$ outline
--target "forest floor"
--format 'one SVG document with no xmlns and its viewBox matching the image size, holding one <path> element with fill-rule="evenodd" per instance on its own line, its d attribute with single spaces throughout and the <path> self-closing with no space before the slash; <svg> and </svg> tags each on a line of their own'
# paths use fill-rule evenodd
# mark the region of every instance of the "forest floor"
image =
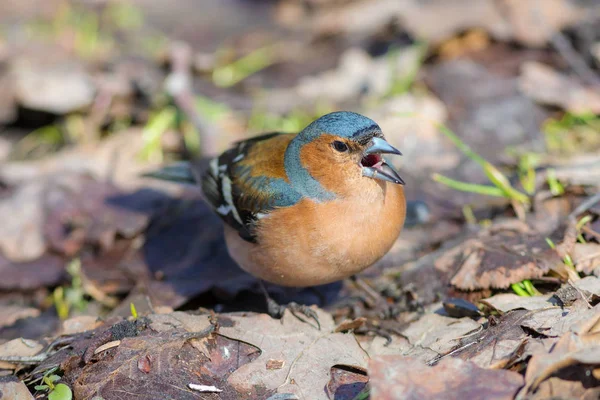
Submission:
<svg viewBox="0 0 600 400">
<path fill-rule="evenodd" d="M 28 0 L 0 5 L 0 399 L 347 399 L 596 399 L 600 397 L 600 45 L 600 3 L 575 0 L 463 0 L 299 0 L 109 1 Z M 404 153 L 397 163 L 412 208 L 405 228 L 390 252 L 359 279 L 304 289 L 268 288 L 277 301 L 310 304 L 318 314 L 321 328 L 286 312 L 281 320 L 269 318 L 257 281 L 236 266 L 225 248 L 221 221 L 202 200 L 199 188 L 146 179 L 141 175 L 178 160 L 207 157 L 220 153 L 236 140 L 271 131 L 297 132 L 321 114 L 340 109 L 361 112 L 379 123 L 387 139 Z"/>
</svg>

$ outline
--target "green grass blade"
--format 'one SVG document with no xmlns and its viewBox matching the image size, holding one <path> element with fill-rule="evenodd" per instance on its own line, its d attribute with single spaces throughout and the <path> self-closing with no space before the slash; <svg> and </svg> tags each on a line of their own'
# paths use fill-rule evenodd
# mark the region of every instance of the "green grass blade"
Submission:
<svg viewBox="0 0 600 400">
<path fill-rule="evenodd" d="M 496 187 L 492 186 L 469 183 L 455 180 L 442 175 L 437 173 L 432 175 L 432 179 L 437 182 L 441 183 L 453 189 L 461 191 L 468 192 L 485 195 L 499 197 L 507 197 L 505 193 L 500 189 Z"/>
</svg>

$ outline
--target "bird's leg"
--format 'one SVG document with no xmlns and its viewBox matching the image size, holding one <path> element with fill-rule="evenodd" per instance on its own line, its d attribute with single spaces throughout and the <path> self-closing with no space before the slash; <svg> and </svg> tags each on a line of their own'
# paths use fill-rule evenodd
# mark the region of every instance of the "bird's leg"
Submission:
<svg viewBox="0 0 600 400">
<path fill-rule="evenodd" d="M 268 293 L 263 281 L 259 279 L 259 283 L 266 300 L 268 313 L 271 317 L 279 319 L 283 316 L 285 310 L 288 309 L 295 317 L 307 324 L 309 322 L 299 315 L 303 315 L 315 321 L 318 329 L 320 330 L 320 324 L 317 313 L 308 306 L 293 302 L 283 305 L 278 304 Z"/>
</svg>

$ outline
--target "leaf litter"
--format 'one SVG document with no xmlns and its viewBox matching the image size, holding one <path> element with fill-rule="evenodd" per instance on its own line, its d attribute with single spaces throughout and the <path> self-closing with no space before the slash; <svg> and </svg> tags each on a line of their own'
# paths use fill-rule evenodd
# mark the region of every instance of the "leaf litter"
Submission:
<svg viewBox="0 0 600 400">
<path fill-rule="evenodd" d="M 0 168 L 0 275 L 0 374 L 0 394 L 31 399 L 35 384 L 50 371 L 73 390 L 74 398 L 101 398 L 279 399 L 440 398 L 539 399 L 553 397 L 597 398 L 600 375 L 598 354 L 600 211 L 597 205 L 575 208 L 598 192 L 599 161 L 587 134 L 598 121 L 584 113 L 598 109 L 597 82 L 584 48 L 595 39 L 583 27 L 596 21 L 593 4 L 564 0 L 553 0 L 540 9 L 535 1 L 385 1 L 289 0 L 272 7 L 279 22 L 297 32 L 294 38 L 252 28 L 217 52 L 181 26 L 181 36 L 197 46 L 188 48 L 196 70 L 177 72 L 176 45 L 169 45 L 160 56 L 119 57 L 120 48 L 100 34 L 93 58 L 72 39 L 79 32 L 57 32 L 57 43 L 45 39 L 38 55 L 36 38 L 27 46 L 15 46 L 12 36 L 0 39 L 0 112 L 2 145 L 23 161 L 2 162 Z M 366 295 L 349 283 L 297 290 L 268 287 L 278 301 L 317 304 L 321 331 L 286 312 L 280 321 L 252 311 L 265 312 L 256 282 L 236 266 L 227 253 L 220 223 L 194 188 L 169 186 L 139 178 L 139 173 L 174 158 L 195 152 L 189 129 L 196 128 L 208 153 L 222 150 L 245 131 L 296 130 L 329 108 L 362 110 L 379 122 L 392 142 L 403 151 L 409 201 L 426 206 L 412 210 L 411 222 L 388 255 L 362 276 L 373 288 Z M 438 125 L 445 124 L 507 176 L 514 187 L 530 194 L 531 207 L 520 210 L 509 199 L 449 190 L 429 178 L 434 172 L 472 183 L 487 183 L 484 172 L 446 140 Z M 260 46 L 277 49 L 264 68 L 227 88 L 215 84 L 210 72 L 234 69 Z M 18 137 L 50 123 L 32 136 L 60 132 L 59 152 L 43 158 Z M 175 97 L 176 121 L 154 142 L 148 140 L 148 120 L 173 105 L 161 99 L 167 92 Z M 182 72 L 190 86 L 181 92 L 211 98 L 196 115 L 178 92 L 162 89 L 161 82 Z M 225 6 L 222 21 L 237 21 L 239 9 Z M 530 152 L 541 161 L 528 169 L 523 161 Z M 58 320 L 61 301 L 68 305 L 68 320 Z M 82 266 L 76 275 L 65 269 L 75 261 Z M 512 288 L 529 287 L 528 296 Z M 222 5 L 210 0 L 204 8 Z M 140 155 L 153 155 L 140 163 Z"/>
</svg>

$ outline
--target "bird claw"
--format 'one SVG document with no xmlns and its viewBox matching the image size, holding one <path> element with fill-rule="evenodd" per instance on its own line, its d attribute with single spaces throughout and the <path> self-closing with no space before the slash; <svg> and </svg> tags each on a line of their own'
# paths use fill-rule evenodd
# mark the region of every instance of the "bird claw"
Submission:
<svg viewBox="0 0 600 400">
<path fill-rule="evenodd" d="M 301 317 L 301 315 L 313 320 L 316 324 L 319 331 L 321 328 L 317 313 L 312 309 L 305 305 L 292 302 L 285 305 L 281 305 L 276 302 L 271 298 L 269 297 L 267 301 L 268 314 L 274 318 L 281 319 L 286 309 L 290 311 L 294 316 L 305 323 L 309 323 L 309 321 Z"/>
</svg>

